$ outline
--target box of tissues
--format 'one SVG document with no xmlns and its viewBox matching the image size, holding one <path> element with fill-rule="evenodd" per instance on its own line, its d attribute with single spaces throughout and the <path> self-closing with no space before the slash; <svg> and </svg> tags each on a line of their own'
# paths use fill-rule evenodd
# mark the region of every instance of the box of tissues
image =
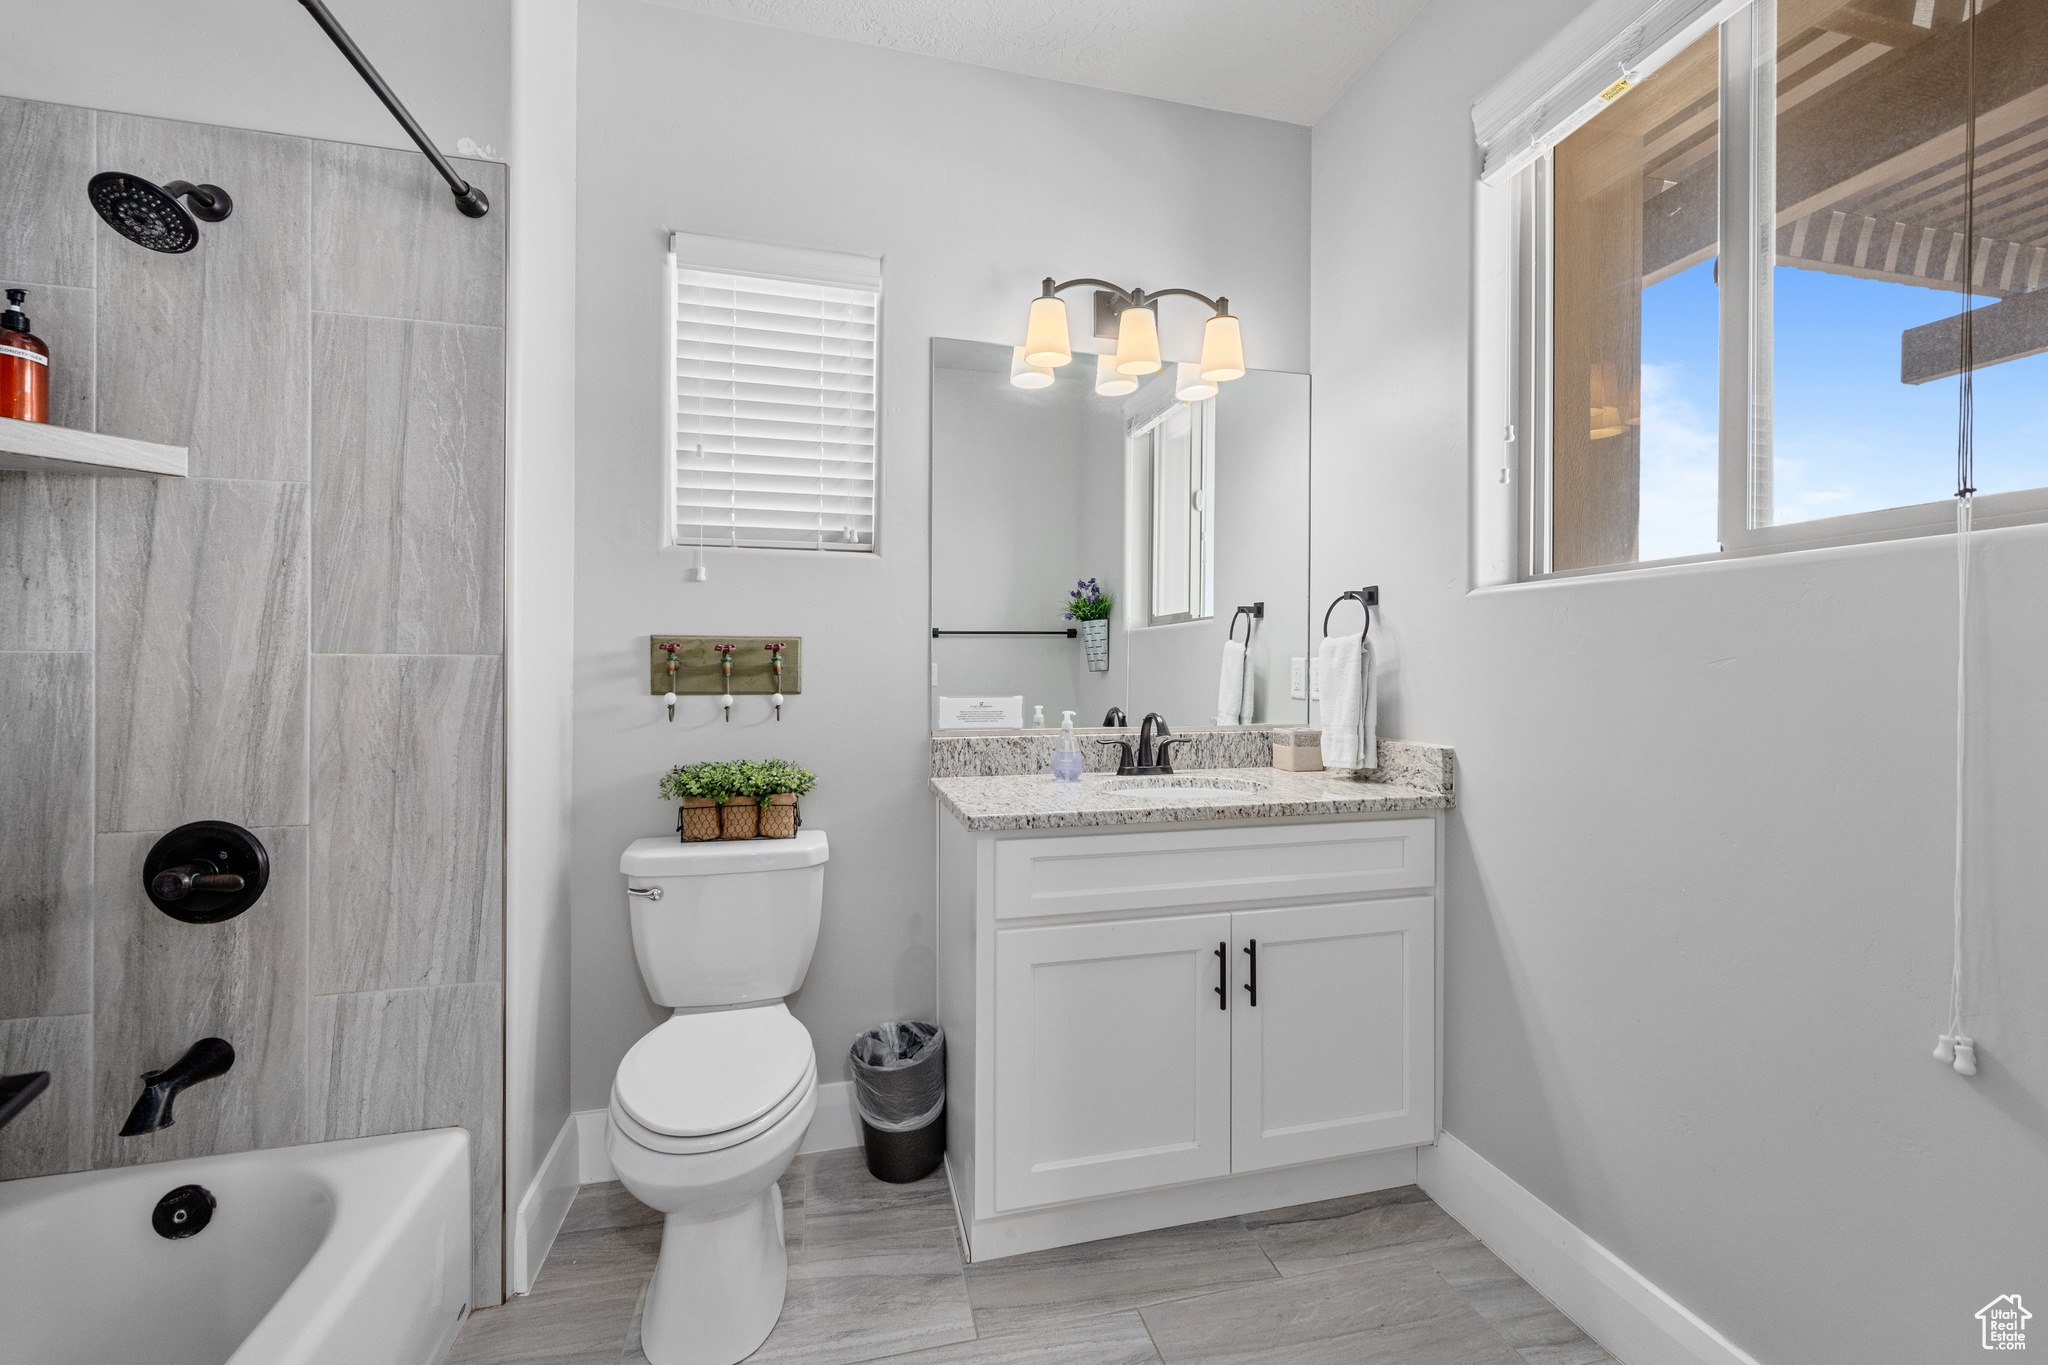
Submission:
<svg viewBox="0 0 2048 1365">
<path fill-rule="evenodd" d="M 1281 771 L 1318 772 L 1323 770 L 1319 729 L 1302 727 L 1282 727 L 1272 731 L 1273 749 L 1272 767 Z"/>
</svg>

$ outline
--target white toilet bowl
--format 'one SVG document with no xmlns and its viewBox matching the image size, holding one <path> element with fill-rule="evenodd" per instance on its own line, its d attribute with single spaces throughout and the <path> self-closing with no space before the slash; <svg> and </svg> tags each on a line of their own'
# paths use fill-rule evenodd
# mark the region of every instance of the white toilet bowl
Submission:
<svg viewBox="0 0 2048 1365">
<path fill-rule="evenodd" d="M 609 1107 L 606 1148 L 619 1179 L 637 1199 L 666 1215 L 661 1251 L 643 1313 L 641 1343 L 651 1365 L 734 1365 L 761 1345 L 778 1320 L 788 1280 L 778 1180 L 794 1157 L 816 1109 L 817 1069 L 808 1032 L 779 1001 L 743 1009 L 676 1016 L 637 1043 L 619 1069 Z"/>
</svg>

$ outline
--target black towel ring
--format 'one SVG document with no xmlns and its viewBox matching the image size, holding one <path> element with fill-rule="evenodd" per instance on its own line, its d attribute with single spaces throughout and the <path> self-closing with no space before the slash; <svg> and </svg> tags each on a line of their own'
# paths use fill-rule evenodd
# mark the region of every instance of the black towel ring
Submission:
<svg viewBox="0 0 2048 1365">
<path fill-rule="evenodd" d="M 1247 636 L 1245 642 L 1247 649 L 1251 641 L 1252 623 L 1256 620 L 1263 619 L 1264 602 L 1258 602 L 1248 606 L 1240 606 L 1236 608 L 1227 631 L 1227 638 L 1234 640 L 1234 633 L 1237 620 L 1242 616 L 1247 622 Z"/>
<path fill-rule="evenodd" d="M 1345 600 L 1356 600 L 1365 608 L 1365 626 L 1361 636 L 1369 635 L 1371 619 L 1371 607 L 1378 605 L 1379 593 L 1377 586 L 1370 586 L 1359 590 L 1348 590 L 1340 594 L 1330 605 L 1326 612 L 1322 632 L 1325 637 L 1329 634 L 1329 623 L 1334 609 Z"/>
</svg>

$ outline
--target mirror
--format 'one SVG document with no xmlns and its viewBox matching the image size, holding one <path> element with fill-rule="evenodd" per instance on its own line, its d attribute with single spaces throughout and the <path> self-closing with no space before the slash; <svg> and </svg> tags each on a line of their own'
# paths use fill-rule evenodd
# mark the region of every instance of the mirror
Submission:
<svg viewBox="0 0 2048 1365">
<path fill-rule="evenodd" d="M 1051 730 L 1071 708 L 1078 727 L 1099 727 L 1112 706 L 1136 721 L 1156 710 L 1177 730 L 1218 724 L 1226 701 L 1226 641 L 1246 642 L 1238 724 L 1307 724 L 1308 702 L 1290 697 L 1290 660 L 1309 655 L 1308 514 L 1310 379 L 1305 374 L 1252 370 L 1208 399 L 1185 404 L 1174 397 L 1175 366 L 1142 378 L 1134 392 L 1109 398 L 1096 392 L 1096 357 L 1079 353 L 1042 388 L 1011 384 L 1011 346 L 934 338 L 932 362 L 932 712 L 934 729 L 952 732 L 1031 725 L 1038 709 Z M 1114 602 L 1107 620 L 1107 657 L 1066 614 L 1070 594 L 1091 579 Z M 1264 615 L 1240 614 L 1257 603 Z"/>
</svg>

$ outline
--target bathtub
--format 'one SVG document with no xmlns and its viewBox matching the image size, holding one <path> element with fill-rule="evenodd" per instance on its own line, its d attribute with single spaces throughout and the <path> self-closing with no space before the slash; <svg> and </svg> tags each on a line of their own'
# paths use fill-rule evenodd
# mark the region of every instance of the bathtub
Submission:
<svg viewBox="0 0 2048 1365">
<path fill-rule="evenodd" d="M 448 1351 L 469 1304 L 469 1136 L 460 1129 L 444 1129 L 0 1182 L 0 1359 L 47 1365 L 344 1365 L 436 1365 Z M 160 1197 L 185 1185 L 201 1185 L 215 1197 L 208 1224 L 196 1234 L 166 1239 L 152 1225 Z M 169 1207 L 161 1217 L 174 1230 L 200 1216 L 188 1196 L 183 1220 Z"/>
</svg>

